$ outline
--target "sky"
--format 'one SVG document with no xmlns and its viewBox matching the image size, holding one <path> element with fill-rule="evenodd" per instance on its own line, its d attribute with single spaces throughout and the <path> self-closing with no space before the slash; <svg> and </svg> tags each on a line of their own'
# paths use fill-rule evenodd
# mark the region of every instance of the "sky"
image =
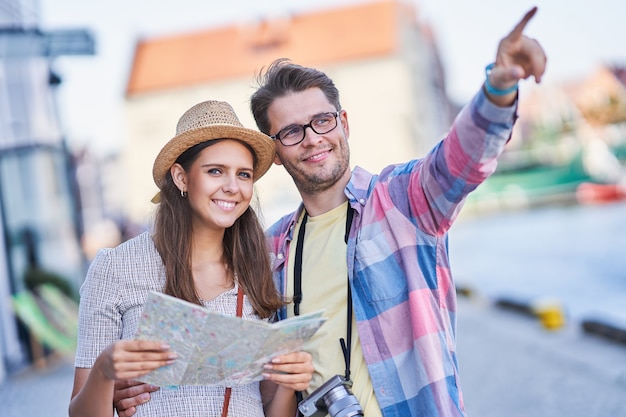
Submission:
<svg viewBox="0 0 626 417">
<path fill-rule="evenodd" d="M 96 154 L 113 153 L 123 145 L 125 138 L 123 107 L 124 93 L 135 45 L 137 40 L 250 21 L 273 16 L 331 7 L 335 5 L 362 3 L 369 0 L 70 0 L 38 0 L 40 23 L 42 30 L 81 28 L 91 30 L 96 40 L 96 56 L 62 57 L 53 60 L 53 69 L 64 79 L 57 92 L 61 121 L 71 147 L 87 147 Z M 525 34 L 538 40 L 548 55 L 548 66 L 542 85 L 582 79 L 603 64 L 626 64 L 626 50 L 623 46 L 626 30 L 623 19 L 626 14 L 626 3 L 622 0 L 534 0 L 505 1 L 501 0 L 413 0 L 417 7 L 420 20 L 430 24 L 435 34 L 445 69 L 449 96 L 458 103 L 466 103 L 480 86 L 484 78 L 484 66 L 494 60 L 498 41 L 505 36 L 531 7 L 538 6 L 539 10 L 527 27 Z"/>
</svg>

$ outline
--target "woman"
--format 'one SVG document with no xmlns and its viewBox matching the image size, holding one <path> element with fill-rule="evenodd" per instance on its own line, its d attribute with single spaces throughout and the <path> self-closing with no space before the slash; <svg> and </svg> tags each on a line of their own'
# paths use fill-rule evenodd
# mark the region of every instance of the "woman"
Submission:
<svg viewBox="0 0 626 417">
<path fill-rule="evenodd" d="M 267 136 L 242 126 L 231 107 L 225 102 L 207 101 L 192 107 L 179 119 L 176 136 L 165 145 L 154 162 L 153 177 L 160 191 L 153 201 L 158 203 L 153 233 L 146 232 L 114 248 L 99 251 L 91 266 L 81 290 L 79 333 L 74 384 L 69 412 L 71 416 L 113 415 L 113 394 L 116 381 L 134 379 L 176 360 L 175 354 L 162 342 L 132 340 L 141 311 L 149 291 L 159 291 L 206 307 L 222 314 L 236 315 L 238 291 L 243 291 L 242 317 L 251 320 L 268 319 L 283 303 L 274 286 L 270 271 L 270 263 L 262 228 L 250 204 L 253 194 L 253 185 L 272 165 L 275 146 Z M 152 394 L 149 402 L 137 407 L 136 416 L 216 416 L 229 414 L 237 416 L 294 416 L 296 408 L 294 392 L 307 388 L 313 371 L 311 356 L 303 351 L 276 357 L 266 368 L 275 372 L 268 372 L 262 382 L 228 388 L 216 386 L 180 386 L 175 389 L 162 388 Z"/>
</svg>

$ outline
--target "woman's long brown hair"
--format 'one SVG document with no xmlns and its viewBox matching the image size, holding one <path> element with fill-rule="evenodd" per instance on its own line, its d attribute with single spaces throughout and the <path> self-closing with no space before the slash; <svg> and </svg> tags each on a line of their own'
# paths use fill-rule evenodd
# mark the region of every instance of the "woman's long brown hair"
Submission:
<svg viewBox="0 0 626 417">
<path fill-rule="evenodd" d="M 259 219 L 251 206 L 225 231 L 223 242 L 224 260 L 229 270 L 233 272 L 255 311 L 261 318 L 267 318 L 284 304 L 273 282 L 270 266 L 269 251 Z M 187 198 L 182 198 L 168 171 L 165 184 L 161 190 L 160 202 L 156 209 L 154 225 L 154 243 L 164 263 L 166 278 L 164 293 L 197 304 L 203 305 L 194 286 L 192 270 L 192 213 Z M 218 140 L 212 140 L 194 146 L 183 153 L 176 161 L 187 171 L 202 149 L 218 142 Z"/>
</svg>

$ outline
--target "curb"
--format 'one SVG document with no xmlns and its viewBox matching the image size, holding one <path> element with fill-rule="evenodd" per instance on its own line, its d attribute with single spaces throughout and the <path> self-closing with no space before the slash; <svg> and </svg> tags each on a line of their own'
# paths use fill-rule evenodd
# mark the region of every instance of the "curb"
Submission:
<svg viewBox="0 0 626 417">
<path fill-rule="evenodd" d="M 566 315 L 562 304 L 557 300 L 551 299 L 517 300 L 509 298 L 502 298 L 495 301 L 495 305 L 501 308 L 519 312 L 525 315 L 537 318 L 545 329 L 550 330 L 557 330 L 562 328 L 567 324 Z"/>
<path fill-rule="evenodd" d="M 582 327 L 583 331 L 589 334 L 620 343 L 626 345 L 626 329 L 617 325 L 596 319 L 586 319 L 582 321 Z"/>
<path fill-rule="evenodd" d="M 506 297 L 500 297 L 491 301 L 493 305 L 499 308 L 519 313 L 529 317 L 538 319 L 544 328 L 551 331 L 559 330 L 567 325 L 565 310 L 561 302 L 557 300 L 545 298 L 529 299 Z M 626 323 L 619 323 L 609 318 L 599 318 L 582 318 L 579 323 L 583 332 L 586 334 L 599 337 L 626 345 Z M 478 294 L 473 288 L 465 285 L 457 285 L 456 290 L 457 296 L 469 298 L 477 298 Z"/>
</svg>

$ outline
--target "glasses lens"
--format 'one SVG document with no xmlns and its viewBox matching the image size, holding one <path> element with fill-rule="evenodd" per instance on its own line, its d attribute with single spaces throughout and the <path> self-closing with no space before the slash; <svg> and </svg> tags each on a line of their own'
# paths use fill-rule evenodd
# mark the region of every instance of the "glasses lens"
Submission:
<svg viewBox="0 0 626 417">
<path fill-rule="evenodd" d="M 299 125 L 291 125 L 281 130 L 277 135 L 280 139 L 283 144 L 287 145 L 301 141 L 303 137 L 303 126 Z"/>
<path fill-rule="evenodd" d="M 288 146 L 299 144 L 304 139 L 306 127 L 310 127 L 317 134 L 324 134 L 333 130 L 337 125 L 337 118 L 338 112 L 332 112 L 321 114 L 311 119 L 310 123 L 306 125 L 292 125 L 282 129 L 276 136 L 280 140 L 283 145 Z"/>
<path fill-rule="evenodd" d="M 334 129 L 337 125 L 336 113 L 325 113 L 312 119 L 310 124 L 312 129 L 318 134 L 324 134 L 329 132 Z"/>
</svg>

